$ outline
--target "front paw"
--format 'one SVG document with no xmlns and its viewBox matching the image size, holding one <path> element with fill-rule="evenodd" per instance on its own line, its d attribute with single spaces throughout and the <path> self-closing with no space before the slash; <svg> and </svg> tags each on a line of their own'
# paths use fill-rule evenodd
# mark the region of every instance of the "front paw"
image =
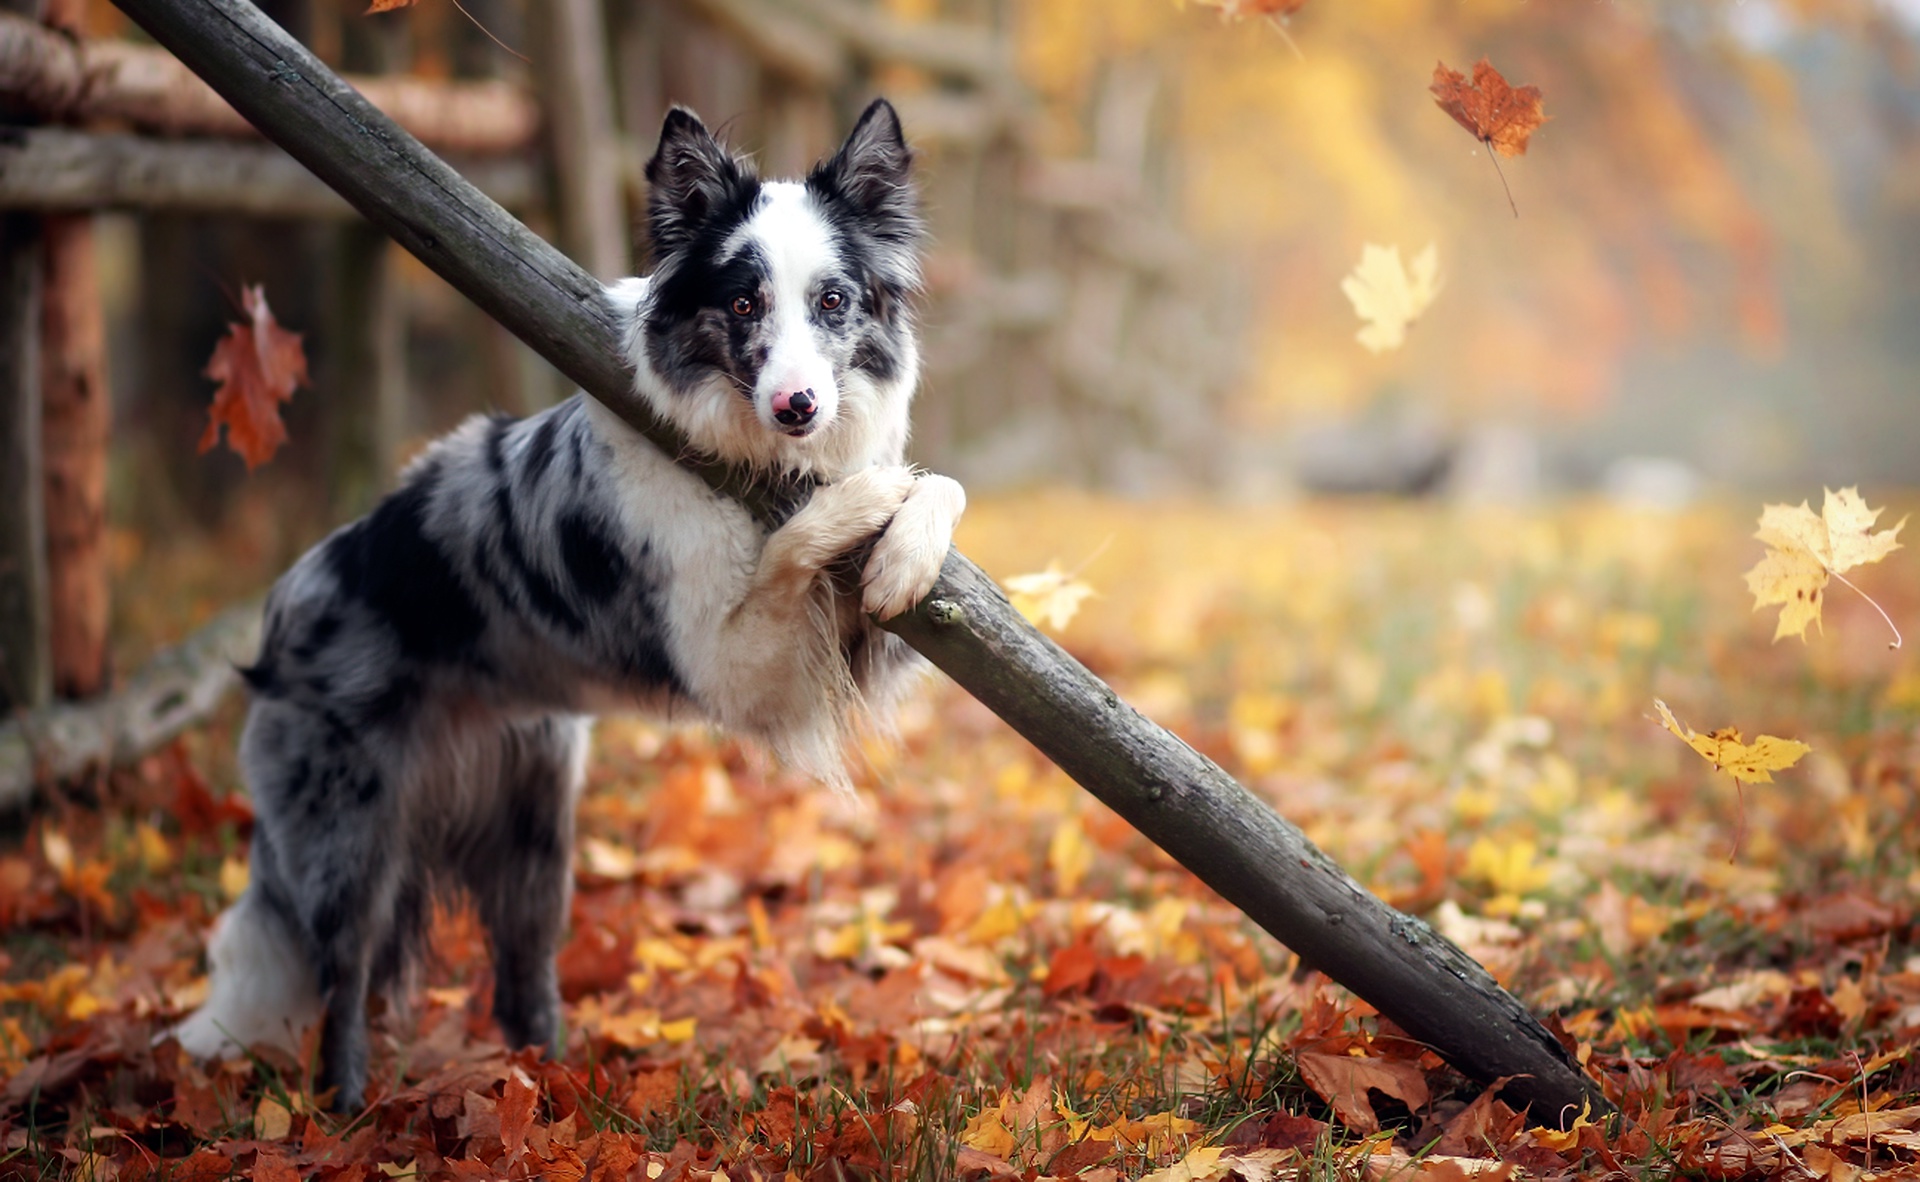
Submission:
<svg viewBox="0 0 1920 1182">
<path fill-rule="evenodd" d="M 774 536 L 784 556 L 802 572 L 817 573 L 880 531 L 899 511 L 916 485 L 912 470 L 899 464 L 864 469 L 817 490 L 807 505 Z"/>
<path fill-rule="evenodd" d="M 928 475 L 918 479 L 877 544 L 863 574 L 863 607 L 883 621 L 897 616 L 925 597 L 938 577 L 951 544 L 953 531 L 965 507 L 965 492 L 957 482 L 945 476 Z"/>
</svg>

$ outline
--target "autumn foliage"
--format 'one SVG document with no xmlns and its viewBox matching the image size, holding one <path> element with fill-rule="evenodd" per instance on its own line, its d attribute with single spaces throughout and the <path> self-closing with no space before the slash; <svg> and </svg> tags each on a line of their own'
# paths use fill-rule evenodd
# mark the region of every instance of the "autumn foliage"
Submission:
<svg viewBox="0 0 1920 1182">
<path fill-rule="evenodd" d="M 1678 1167 L 1715 1178 L 1773 1178 L 1800 1161 L 1885 1170 L 1920 1160 L 1920 972 L 1914 965 L 1912 733 L 1920 714 L 1920 664 L 1883 644 L 1864 600 L 1837 599 L 1820 644 L 1774 646 L 1738 577 L 1758 548 L 1738 512 L 1654 516 L 1585 505 L 1535 511 L 1319 504 L 1200 509 L 1062 495 L 976 503 L 960 543 L 994 573 L 1056 572 L 1025 585 L 1060 640 L 1122 694 L 1273 802 L 1375 891 L 1462 944 L 1549 1021 L 1631 1119 L 1559 1130 L 1458 1075 L 1278 947 L 956 690 L 909 709 L 899 747 L 873 746 L 855 808 L 708 734 L 602 722 L 581 813 L 575 902 L 560 965 L 570 1043 L 560 1063 L 498 1047 L 483 936 L 464 910 L 441 916 L 418 1004 L 377 1018 L 371 1110 L 344 1117 L 319 1111 L 306 1060 L 273 1055 L 209 1070 L 151 1039 L 198 1000 L 206 925 L 246 882 L 247 802 L 233 779 L 231 718 L 102 786 L 106 805 L 55 805 L 0 862 L 0 1134 L 11 1175 L 347 1179 L 492 1177 L 1036 1179 L 1367 1177 L 1572 1176 Z M 1737 807 L 1727 777 L 1648 720 L 1656 696 L 1681 714 L 1803 741 L 1812 751 L 1747 795 L 1747 839 L 1727 862 Z M 236 558 L 154 554 L 148 592 L 176 602 Z M 1902 619 L 1919 603 L 1899 552 L 1890 555 L 1884 605 Z"/>
</svg>

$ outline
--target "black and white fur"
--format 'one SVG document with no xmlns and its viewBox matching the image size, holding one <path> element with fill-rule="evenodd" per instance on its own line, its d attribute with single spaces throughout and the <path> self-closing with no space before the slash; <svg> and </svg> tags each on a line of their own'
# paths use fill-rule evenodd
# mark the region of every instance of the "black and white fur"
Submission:
<svg viewBox="0 0 1920 1182">
<path fill-rule="evenodd" d="M 656 270 L 608 291 L 628 322 L 637 392 L 702 451 L 764 473 L 822 482 L 806 505 L 771 532 L 584 395 L 526 419 L 476 418 L 427 449 L 372 514 L 332 534 L 283 576 L 270 597 L 240 758 L 257 810 L 250 887 L 220 922 L 211 945 L 209 1000 L 175 1031 L 186 1050 L 207 1057 L 260 1042 L 296 1045 L 300 1030 L 324 1015 L 320 1084 L 343 1110 L 362 1105 L 368 1065 L 368 993 L 402 981 L 423 936 L 435 895 L 463 889 L 473 898 L 493 949 L 496 1019 L 513 1045 L 554 1045 L 560 1020 L 554 957 L 567 917 L 574 804 L 582 782 L 589 713 L 630 707 L 697 715 L 764 740 L 789 761 L 828 778 L 838 775 L 851 713 L 890 701 L 915 669 L 910 651 L 871 621 L 905 611 L 932 586 L 965 501 L 957 483 L 903 466 L 918 358 L 910 313 L 921 233 L 907 150 L 893 108 L 875 101 L 838 152 L 800 182 L 762 182 L 687 110 L 671 111 L 647 173 Z M 848 556 L 878 534 L 862 569 Z"/>
</svg>

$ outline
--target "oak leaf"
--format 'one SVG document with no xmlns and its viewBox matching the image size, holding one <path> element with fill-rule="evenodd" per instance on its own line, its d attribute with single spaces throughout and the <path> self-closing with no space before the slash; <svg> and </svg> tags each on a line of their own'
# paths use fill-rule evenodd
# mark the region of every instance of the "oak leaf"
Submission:
<svg viewBox="0 0 1920 1182">
<path fill-rule="evenodd" d="M 248 318 L 247 323 L 231 324 L 210 358 L 203 375 L 219 383 L 209 410 L 209 423 L 197 446 L 202 455 L 218 443 L 220 426 L 225 425 L 228 446 L 245 460 L 250 471 L 270 459 L 287 438 L 277 404 L 290 400 L 296 387 L 310 384 L 300 334 L 283 330 L 274 318 L 260 285 L 245 287 L 242 302 Z"/>
<path fill-rule="evenodd" d="M 1822 596 L 1830 578 L 1859 565 L 1878 562 L 1902 545 L 1896 540 L 1907 519 L 1886 530 L 1871 530 L 1883 509 L 1870 509 L 1853 486 L 1838 491 L 1826 490 L 1821 514 L 1815 515 L 1805 500 L 1798 507 L 1775 503 L 1764 506 L 1755 537 L 1768 546 L 1768 553 L 1744 576 L 1755 601 L 1755 610 L 1774 604 L 1782 605 L 1774 641 L 1793 634 L 1803 639 L 1808 623 L 1820 624 Z"/>
<path fill-rule="evenodd" d="M 1437 62 L 1430 88 L 1437 104 L 1475 137 L 1503 156 L 1518 156 L 1526 153 L 1530 135 L 1546 122 L 1541 91 L 1536 86 L 1513 87 L 1484 57 L 1475 65 L 1471 83 L 1463 74 Z"/>
<path fill-rule="evenodd" d="M 1701 735 L 1679 723 L 1663 701 L 1656 699 L 1655 705 L 1664 726 L 1720 770 L 1729 773 L 1736 781 L 1748 783 L 1772 783 L 1771 771 L 1789 769 L 1812 748 L 1803 742 L 1762 734 L 1751 744 L 1744 743 L 1741 732 L 1734 728 L 1722 728 Z"/>
<path fill-rule="evenodd" d="M 1341 281 L 1341 288 L 1361 320 L 1367 322 L 1357 334 L 1358 342 L 1375 354 L 1398 348 L 1404 343 L 1408 326 L 1420 317 L 1433 302 L 1440 288 L 1436 245 L 1430 244 L 1414 258 L 1410 269 L 1402 260 L 1398 246 L 1385 247 L 1367 242 L 1355 271 Z"/>
</svg>

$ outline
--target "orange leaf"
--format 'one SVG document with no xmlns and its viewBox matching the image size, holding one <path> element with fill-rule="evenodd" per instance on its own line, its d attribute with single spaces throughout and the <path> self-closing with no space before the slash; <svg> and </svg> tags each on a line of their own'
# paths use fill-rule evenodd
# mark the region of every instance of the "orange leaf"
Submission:
<svg viewBox="0 0 1920 1182">
<path fill-rule="evenodd" d="M 507 1078 L 503 1095 L 497 1108 L 501 1129 L 501 1140 L 509 1161 L 517 1160 L 524 1151 L 527 1135 L 532 1125 L 537 1097 L 537 1092 L 516 1073 Z"/>
<path fill-rule="evenodd" d="M 288 1157 L 279 1151 L 270 1149 L 262 1149 L 258 1154 L 253 1168 L 252 1175 L 256 1182 L 300 1182 L 301 1173 Z"/>
<path fill-rule="evenodd" d="M 368 8 L 363 15 L 370 15 L 412 6 L 418 0 L 371 0 Z"/>
<path fill-rule="evenodd" d="M 290 399 L 296 387 L 310 384 L 300 334 L 286 331 L 276 323 L 260 285 L 245 288 L 242 302 L 249 318 L 247 323 L 230 325 L 228 334 L 217 344 L 203 375 L 219 383 L 210 409 L 208 425 L 197 446 L 203 455 L 218 442 L 220 425 L 226 425 L 228 445 L 246 461 L 249 471 L 270 459 L 287 438 L 277 405 Z"/>
<path fill-rule="evenodd" d="M 1379 1131 L 1380 1124 L 1367 1092 L 1375 1089 L 1400 1100 L 1413 1112 L 1427 1107 L 1430 1097 L 1424 1074 L 1414 1062 L 1302 1051 L 1295 1057 L 1304 1082 L 1328 1101 L 1343 1124 L 1363 1137 Z"/>
<path fill-rule="evenodd" d="M 1475 65 L 1471 85 L 1461 73 L 1437 62 L 1430 88 L 1438 105 L 1474 136 L 1502 155 L 1516 156 L 1525 154 L 1531 133 L 1548 120 L 1542 110 L 1542 94 L 1536 86 L 1514 87 L 1484 58 Z"/>
</svg>

